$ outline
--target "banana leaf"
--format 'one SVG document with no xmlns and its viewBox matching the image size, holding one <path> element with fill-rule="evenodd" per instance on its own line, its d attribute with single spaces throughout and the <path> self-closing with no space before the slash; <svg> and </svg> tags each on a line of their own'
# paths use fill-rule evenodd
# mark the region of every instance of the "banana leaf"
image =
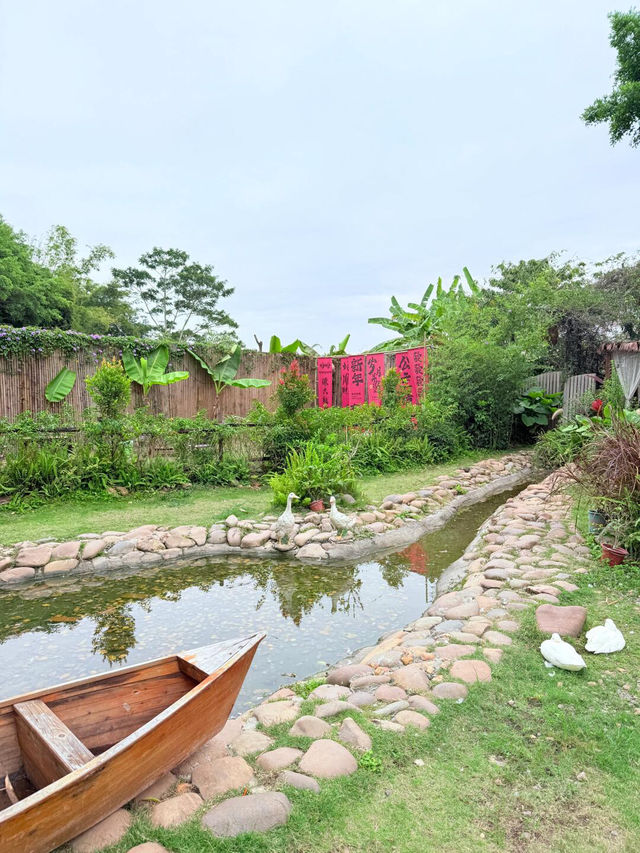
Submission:
<svg viewBox="0 0 640 853">
<path fill-rule="evenodd" d="M 56 376 L 47 385 L 45 389 L 45 396 L 48 401 L 54 403 L 62 401 L 71 391 L 75 385 L 76 377 L 76 373 L 64 366 Z"/>
</svg>

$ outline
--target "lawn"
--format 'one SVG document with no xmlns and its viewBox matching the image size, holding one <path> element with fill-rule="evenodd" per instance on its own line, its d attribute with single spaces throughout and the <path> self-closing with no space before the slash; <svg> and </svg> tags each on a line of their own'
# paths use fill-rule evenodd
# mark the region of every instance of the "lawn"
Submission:
<svg viewBox="0 0 640 853">
<path fill-rule="evenodd" d="M 377 768 L 361 769 L 351 777 L 321 783 L 321 794 L 286 790 L 294 806 L 288 825 L 268 833 L 227 840 L 213 839 L 195 820 L 171 831 L 152 829 L 141 810 L 125 840 L 111 849 L 123 853 L 133 844 L 154 839 L 176 853 L 272 853 L 367 853 L 443 851 L 459 853 L 603 853 L 640 850 L 640 812 L 637 801 L 640 778 L 640 568 L 612 569 L 594 561 L 590 574 L 576 576 L 580 589 L 565 600 L 588 607 L 588 625 L 600 624 L 609 615 L 626 635 L 627 647 L 615 656 L 586 655 L 587 671 L 576 673 L 546 670 L 538 650 L 540 639 L 530 610 L 488 684 L 476 684 L 463 704 L 441 702 L 442 709 L 425 733 L 410 732 L 402 736 L 378 731 L 358 713 L 351 714 L 372 735 Z M 275 746 L 294 744 L 282 725 Z M 575 642 L 582 651 L 584 638 Z"/>
<path fill-rule="evenodd" d="M 187 523 L 208 525 L 233 513 L 240 518 L 256 518 L 269 512 L 280 512 L 272 504 L 270 488 L 253 486 L 220 488 L 199 487 L 183 490 L 123 497 L 90 497 L 53 502 L 22 512 L 0 510 L 0 544 L 8 545 L 20 541 L 53 538 L 60 540 L 69 539 L 81 533 L 115 530 L 125 531 L 142 524 L 150 523 L 171 526 Z M 477 453 L 442 465 L 413 469 L 392 474 L 362 478 L 360 484 L 367 500 L 377 503 L 386 495 L 395 492 L 401 493 L 431 482 L 438 476 L 469 465 L 480 459 L 502 455 L 496 452 L 483 454 Z"/>
</svg>

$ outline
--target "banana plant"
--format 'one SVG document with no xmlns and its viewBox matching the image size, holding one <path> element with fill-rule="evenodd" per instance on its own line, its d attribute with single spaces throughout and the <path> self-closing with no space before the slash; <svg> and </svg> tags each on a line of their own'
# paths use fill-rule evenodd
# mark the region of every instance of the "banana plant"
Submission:
<svg viewBox="0 0 640 853">
<path fill-rule="evenodd" d="M 129 378 L 142 386 L 144 396 L 148 395 L 149 389 L 155 385 L 164 386 L 187 379 L 189 375 L 188 371 L 178 371 L 165 373 L 169 360 L 169 351 L 167 346 L 163 344 L 157 347 L 146 357 L 137 358 L 130 352 L 123 352 L 122 359 L 125 370 Z"/>
<path fill-rule="evenodd" d="M 186 350 L 209 375 L 213 382 L 216 393 L 216 398 L 214 406 L 215 418 L 218 416 L 220 396 L 227 387 L 251 388 L 268 387 L 272 381 L 256 378 L 244 377 L 238 379 L 237 374 L 242 354 L 242 346 L 238 344 L 231 353 L 224 356 L 211 368 L 200 356 L 191 349 Z"/>
<path fill-rule="evenodd" d="M 440 332 L 443 317 L 453 304 L 460 300 L 475 296 L 480 292 L 480 287 L 470 274 L 466 266 L 462 271 L 469 290 L 468 294 L 461 276 L 456 275 L 449 287 L 444 285 L 440 276 L 436 283 L 428 285 L 419 303 L 409 302 L 406 310 L 402 307 L 395 296 L 391 296 L 390 317 L 379 317 L 369 318 L 368 323 L 376 324 L 396 333 L 397 337 L 383 343 L 372 349 L 372 352 L 398 349 L 424 345 L 426 341 Z"/>
<path fill-rule="evenodd" d="M 45 389 L 45 396 L 48 401 L 53 403 L 60 402 L 69 394 L 75 385 L 76 377 L 76 373 L 64 366 L 55 377 L 47 385 Z"/>
<path fill-rule="evenodd" d="M 348 342 L 350 338 L 350 334 L 347 334 L 342 341 L 341 341 L 336 345 L 331 345 L 328 352 L 328 356 L 341 356 L 346 354 L 346 349 Z"/>
<path fill-rule="evenodd" d="M 303 342 L 299 338 L 287 345 L 283 345 L 279 337 L 275 335 L 270 337 L 269 353 L 286 353 L 295 354 L 299 352 L 304 355 L 315 357 L 319 354 L 316 348 Z"/>
</svg>

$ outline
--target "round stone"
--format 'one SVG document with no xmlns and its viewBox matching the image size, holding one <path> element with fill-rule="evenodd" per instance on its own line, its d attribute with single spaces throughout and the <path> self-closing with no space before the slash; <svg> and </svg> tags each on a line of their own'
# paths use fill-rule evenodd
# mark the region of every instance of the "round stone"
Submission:
<svg viewBox="0 0 640 853">
<path fill-rule="evenodd" d="M 454 662 L 450 671 L 451 677 L 458 678 L 467 683 L 473 683 L 477 681 L 486 682 L 491 681 L 491 671 L 489 666 L 486 662 L 479 660 L 459 660 Z"/>
<path fill-rule="evenodd" d="M 331 740 L 323 739 L 313 742 L 299 763 L 299 771 L 321 778 L 332 778 L 353 774 L 357 769 L 357 762 L 351 753 L 343 746 Z"/>
<path fill-rule="evenodd" d="M 455 699 L 462 699 L 466 698 L 468 691 L 467 687 L 462 684 L 451 682 L 443 682 L 434 686 L 432 693 L 438 698 Z"/>
</svg>

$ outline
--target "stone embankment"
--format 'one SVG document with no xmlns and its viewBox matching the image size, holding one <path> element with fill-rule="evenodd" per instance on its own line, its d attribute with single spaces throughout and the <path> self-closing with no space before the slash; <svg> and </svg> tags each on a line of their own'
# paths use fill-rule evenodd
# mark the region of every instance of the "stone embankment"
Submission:
<svg viewBox="0 0 640 853">
<path fill-rule="evenodd" d="M 11 547 L 0 547 L 0 586 L 70 574 L 105 573 L 138 567 L 143 568 L 181 561 L 190 563 L 203 558 L 252 554 L 257 557 L 273 557 L 285 553 L 302 561 L 353 560 L 384 549 L 401 547 L 444 524 L 458 509 L 525 481 L 530 474 L 530 456 L 525 453 L 515 453 L 501 458 L 482 461 L 467 469 L 459 469 L 449 476 L 439 477 L 435 485 L 402 495 L 388 495 L 379 507 L 370 506 L 357 514 L 355 531 L 339 537 L 331 525 L 328 512 L 295 515 L 295 526 L 289 542 L 279 542 L 274 531 L 275 517 L 267 516 L 261 521 L 241 520 L 232 515 L 222 522 L 209 526 L 181 525 L 170 529 L 152 524 L 143 525 L 127 532 L 113 531 L 80 534 L 75 541 L 59 542 L 49 541 L 23 542 Z"/>
<path fill-rule="evenodd" d="M 147 808 L 152 826 L 167 827 L 195 818 L 216 837 L 227 837 L 250 831 L 264 831 L 286 822 L 293 806 L 286 794 L 292 787 L 318 793 L 325 780 L 357 773 L 361 756 L 375 748 L 376 730 L 390 731 L 400 737 L 409 729 L 426 730 L 444 702 L 463 702 L 475 684 L 489 682 L 504 653 L 508 654 L 521 612 L 535 606 L 541 636 L 555 629 L 564 634 L 580 633 L 586 613 L 582 607 L 561 607 L 562 596 L 579 588 L 571 579 L 588 571 L 590 554 L 580 535 L 571 530 L 572 503 L 570 497 L 557 489 L 558 478 L 553 476 L 510 499 L 483 524 L 477 536 L 454 567 L 459 587 L 439 595 L 421 617 L 328 671 L 325 682 L 315 687 L 305 699 L 289 688 L 282 688 L 252 710 L 228 722 L 222 732 L 137 799 L 137 807 Z M 101 824 L 71 845 L 77 853 L 100 850 Z M 131 812 L 124 808 L 103 822 L 111 844 L 114 824 L 122 836 L 131 819 Z M 131 849 L 129 853 L 161 853 L 166 849 L 152 842 Z M 278 745 L 283 723 L 286 727 L 288 745 Z M 84 845 L 89 834 L 92 846 Z"/>
</svg>

